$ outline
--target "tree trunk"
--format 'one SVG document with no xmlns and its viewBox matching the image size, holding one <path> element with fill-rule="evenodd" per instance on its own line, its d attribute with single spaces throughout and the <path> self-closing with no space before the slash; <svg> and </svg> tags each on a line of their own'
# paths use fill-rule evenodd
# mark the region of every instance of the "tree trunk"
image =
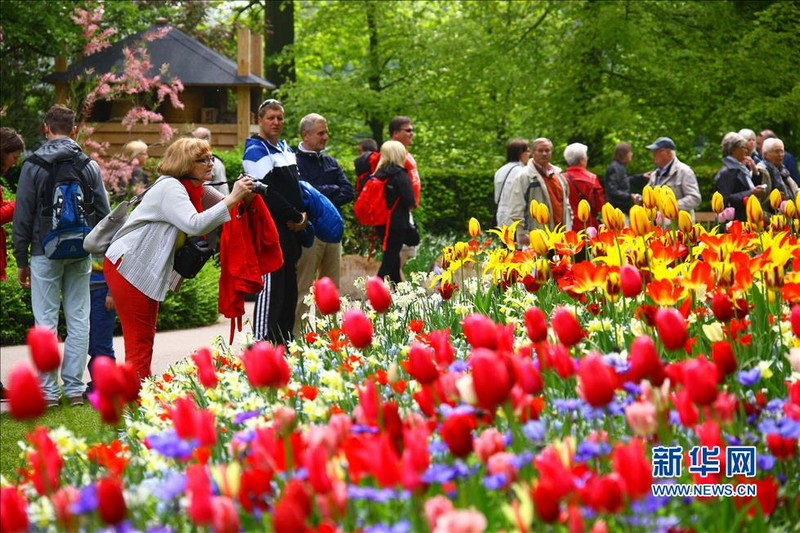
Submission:
<svg viewBox="0 0 800 533">
<path fill-rule="evenodd" d="M 280 87 L 286 83 L 295 81 L 295 62 L 293 54 L 283 58 L 278 56 L 283 52 L 285 47 L 294 44 L 294 0 L 267 0 L 264 12 L 264 34 L 266 69 L 266 79 Z"/>
<path fill-rule="evenodd" d="M 366 5 L 367 29 L 369 38 L 368 59 L 368 85 L 370 89 L 377 94 L 381 92 L 380 61 L 378 40 L 377 16 L 376 12 L 377 8 L 376 2 L 369 1 Z M 384 121 L 380 116 L 376 117 L 371 110 L 366 113 L 366 123 L 371 129 L 373 139 L 381 146 L 383 142 L 383 135 Z"/>
</svg>

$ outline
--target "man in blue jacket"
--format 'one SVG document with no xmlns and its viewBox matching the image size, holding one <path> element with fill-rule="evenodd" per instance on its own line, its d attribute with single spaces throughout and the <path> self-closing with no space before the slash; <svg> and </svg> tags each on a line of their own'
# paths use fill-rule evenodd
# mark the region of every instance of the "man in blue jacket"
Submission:
<svg viewBox="0 0 800 533">
<path fill-rule="evenodd" d="M 329 137 L 329 133 L 326 119 L 319 114 L 311 113 L 302 118 L 300 122 L 300 132 L 302 140 L 297 149 L 296 160 L 301 180 L 308 182 L 325 196 L 339 209 L 344 205 L 353 201 L 355 197 L 354 189 L 339 163 L 332 157 L 324 153 Z M 316 277 L 328 277 L 339 287 L 340 274 L 341 242 L 327 243 L 316 237 L 311 248 L 305 249 L 297 265 L 297 278 L 298 298 L 295 317 L 295 336 L 299 333 L 302 316 L 309 308 L 303 301 Z"/>
</svg>

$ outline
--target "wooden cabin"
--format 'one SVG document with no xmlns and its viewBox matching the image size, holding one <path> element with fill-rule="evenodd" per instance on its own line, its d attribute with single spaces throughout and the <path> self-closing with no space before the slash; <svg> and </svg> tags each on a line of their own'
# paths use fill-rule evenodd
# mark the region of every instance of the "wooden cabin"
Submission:
<svg viewBox="0 0 800 533">
<path fill-rule="evenodd" d="M 146 30 L 128 37 L 67 67 L 65 58 L 57 58 L 55 72 L 45 77 L 44 81 L 56 85 L 56 102 L 66 104 L 70 84 L 80 83 L 88 71 L 97 74 L 121 72 L 124 67 L 123 49 L 141 42 L 145 44 L 152 66 L 148 78 L 158 74 L 163 64 L 169 65 L 166 78 L 177 77 L 183 83 L 184 89 L 179 96 L 185 107 L 179 110 L 166 101 L 156 109 L 180 136 L 200 126 L 208 128 L 212 134 L 212 144 L 215 151 L 226 151 L 243 144 L 250 133 L 257 132 L 256 112 L 266 90 L 276 89 L 275 85 L 262 78 L 263 50 L 261 37 L 244 28 L 238 32 L 238 63 L 210 49 L 193 37 L 161 21 Z M 149 144 L 151 156 L 160 157 L 165 147 L 161 143 L 160 124 L 136 124 L 130 132 L 121 123 L 121 119 L 134 104 L 132 100 L 116 99 L 109 101 L 101 100 L 96 103 L 88 120 L 95 128 L 93 140 L 109 142 L 108 156 L 117 154 L 128 141 L 139 139 Z M 141 39 L 146 33 L 166 28 L 170 30 L 161 38 L 149 41 Z"/>
</svg>

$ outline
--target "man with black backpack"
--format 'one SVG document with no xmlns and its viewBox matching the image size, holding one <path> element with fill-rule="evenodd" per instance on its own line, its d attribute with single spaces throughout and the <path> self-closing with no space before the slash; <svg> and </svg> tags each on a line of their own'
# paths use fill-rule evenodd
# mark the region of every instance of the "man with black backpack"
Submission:
<svg viewBox="0 0 800 533">
<path fill-rule="evenodd" d="M 99 166 L 86 155 L 71 137 L 75 133 L 74 112 L 65 106 L 55 105 L 45 114 L 43 130 L 47 141 L 24 162 L 19 181 L 12 231 L 14 253 L 17 261 L 19 282 L 22 287 L 31 289 L 31 302 L 36 325 L 44 326 L 56 331 L 58 326 L 59 308 L 63 306 L 67 329 L 61 371 L 64 395 L 71 406 L 83 405 L 83 377 L 88 352 L 89 332 L 91 258 L 83 248 L 83 239 L 95 224 L 109 213 L 109 203 L 102 181 Z M 59 390 L 56 372 L 41 375 L 42 388 L 49 407 L 59 403 Z"/>
</svg>

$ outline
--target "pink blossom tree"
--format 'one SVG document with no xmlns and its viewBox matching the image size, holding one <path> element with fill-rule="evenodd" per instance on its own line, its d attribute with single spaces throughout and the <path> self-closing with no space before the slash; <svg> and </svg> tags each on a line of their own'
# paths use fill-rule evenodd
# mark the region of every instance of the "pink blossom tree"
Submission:
<svg viewBox="0 0 800 533">
<path fill-rule="evenodd" d="M 120 122 L 130 133 L 136 124 L 161 124 L 161 141 L 167 143 L 176 132 L 155 109 L 167 99 L 173 107 L 182 110 L 184 106 L 179 96 L 183 89 L 183 83 L 176 77 L 167 78 L 169 64 L 163 64 L 156 75 L 147 76 L 153 67 L 145 44 L 164 37 L 172 28 L 166 27 L 145 33 L 135 45 L 123 49 L 124 65 L 121 73 L 108 72 L 94 78 L 92 72 L 87 72 L 87 79 L 91 79 L 92 87 L 83 99 L 80 109 L 79 135 L 90 152 L 90 156 L 99 163 L 107 189 L 120 196 L 126 192 L 133 168 L 130 162 L 108 155 L 109 142 L 99 142 L 91 137 L 96 131 L 87 122 L 98 100 L 132 99 L 134 104 Z M 99 3 L 93 10 L 76 8 L 71 18 L 81 28 L 85 43 L 83 49 L 84 54 L 90 55 L 111 46 L 109 40 L 117 31 L 111 28 L 102 30 L 103 4 Z"/>
</svg>

